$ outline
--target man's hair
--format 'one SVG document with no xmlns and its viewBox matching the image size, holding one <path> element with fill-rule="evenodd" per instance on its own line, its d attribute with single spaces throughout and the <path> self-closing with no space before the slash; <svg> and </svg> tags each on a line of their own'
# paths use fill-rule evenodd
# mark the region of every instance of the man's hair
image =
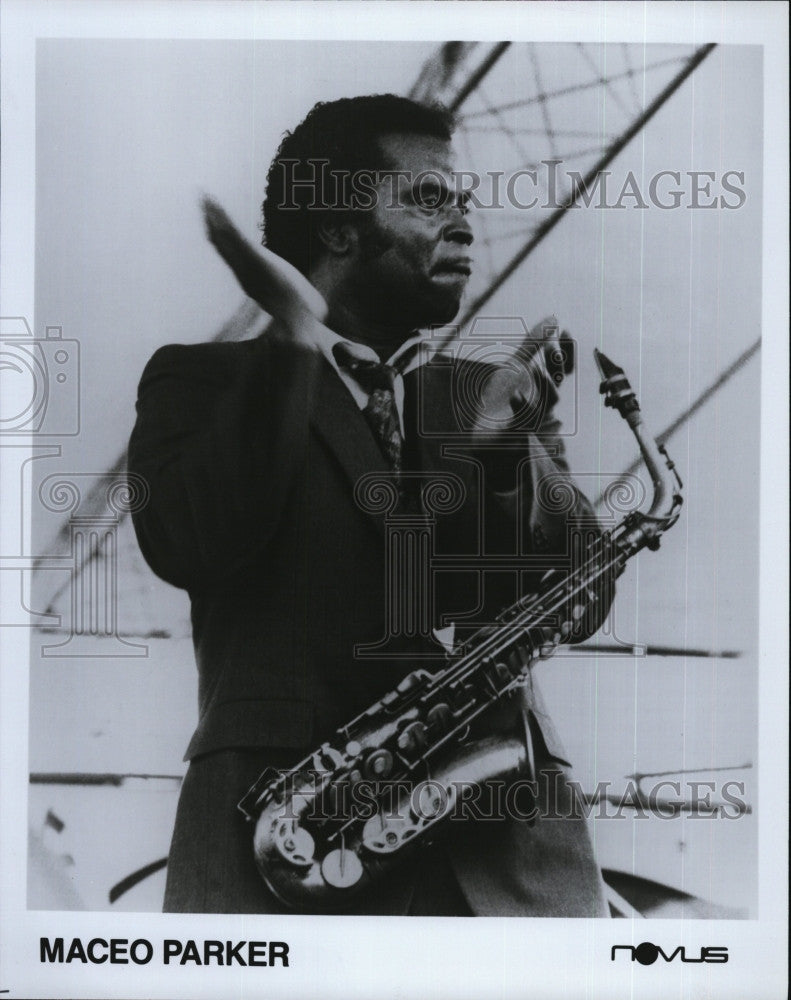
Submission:
<svg viewBox="0 0 791 1000">
<path fill-rule="evenodd" d="M 349 177 L 363 171 L 369 174 L 396 168 L 387 162 L 378 140 L 392 133 L 426 135 L 449 141 L 454 131 L 454 117 L 448 109 L 438 104 L 426 105 L 392 94 L 380 94 L 317 103 L 294 130 L 285 134 L 268 173 L 265 199 L 262 206 L 263 243 L 307 275 L 311 261 L 322 248 L 317 229 L 329 212 L 355 208 L 346 191 L 339 204 L 337 182 L 331 172 Z"/>
</svg>

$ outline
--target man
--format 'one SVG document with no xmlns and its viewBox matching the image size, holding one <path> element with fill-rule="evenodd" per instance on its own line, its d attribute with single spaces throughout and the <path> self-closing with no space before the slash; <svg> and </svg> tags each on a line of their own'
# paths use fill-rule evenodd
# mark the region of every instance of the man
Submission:
<svg viewBox="0 0 791 1000">
<path fill-rule="evenodd" d="M 525 376 L 505 392 L 508 413 L 528 415 L 518 448 L 485 447 L 492 430 L 464 408 L 487 367 L 430 354 L 417 331 L 454 320 L 470 273 L 473 236 L 463 195 L 453 189 L 450 113 L 387 94 L 319 104 L 283 142 L 270 170 L 263 209 L 265 257 L 253 253 L 216 206 L 207 206 L 209 235 L 249 292 L 279 320 L 254 342 L 163 347 L 142 375 L 129 468 L 148 479 L 152 499 L 134 520 L 142 551 L 157 574 L 190 592 L 201 718 L 185 756 L 189 760 L 170 853 L 165 908 L 204 912 L 277 912 L 282 908 L 256 872 L 251 833 L 235 806 L 264 767 L 290 767 L 419 666 L 439 669 L 440 646 L 423 628 L 393 627 L 386 608 L 408 606 L 414 595 L 387 576 L 386 516 L 360 489 L 373 476 L 392 485 L 393 508 L 425 514 L 425 485 L 434 475 L 458 489 L 458 503 L 435 517 L 432 556 L 452 558 L 421 595 L 435 627 L 454 619 L 468 628 L 490 621 L 568 553 L 569 527 L 593 524 L 589 506 L 577 492 L 560 512 L 538 502 L 538 483 L 569 479 L 551 407 L 556 396 L 543 345 L 523 352 Z M 582 820 L 542 818 L 531 824 L 507 818 L 493 824 L 468 824 L 354 902 L 351 913 L 598 915 L 604 913 L 599 875 Z M 568 798 L 565 755 L 529 682 L 519 697 L 485 718 L 490 732 L 507 732 L 524 718 L 538 765 L 556 779 L 544 806 Z M 482 573 L 475 564 L 481 552 L 513 555 L 501 572 Z M 602 598 L 595 625 L 607 610 Z"/>
</svg>

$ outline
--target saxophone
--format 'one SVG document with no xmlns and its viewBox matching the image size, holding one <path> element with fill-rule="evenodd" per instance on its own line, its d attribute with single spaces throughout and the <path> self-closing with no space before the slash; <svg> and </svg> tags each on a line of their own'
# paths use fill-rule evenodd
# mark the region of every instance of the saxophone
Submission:
<svg viewBox="0 0 791 1000">
<path fill-rule="evenodd" d="M 623 371 L 599 351 L 595 351 L 605 405 L 617 409 L 634 434 L 653 483 L 653 501 L 648 512 L 633 511 L 589 545 L 579 567 L 568 573 L 550 569 L 537 592 L 521 598 L 449 654 L 447 665 L 434 674 L 419 668 L 288 772 L 264 771 L 238 805 L 254 827 L 255 862 L 268 888 L 288 908 L 310 912 L 342 910 L 347 902 L 432 839 L 456 809 L 459 784 L 510 781 L 531 770 L 530 733 L 469 739 L 471 724 L 526 681 L 532 658 L 546 641 L 547 628 L 567 642 L 603 587 L 622 573 L 627 561 L 643 548 L 658 549 L 661 535 L 679 519 L 682 484 L 664 448 L 644 428 L 639 404 Z M 365 786 L 367 795 L 354 795 Z"/>
</svg>

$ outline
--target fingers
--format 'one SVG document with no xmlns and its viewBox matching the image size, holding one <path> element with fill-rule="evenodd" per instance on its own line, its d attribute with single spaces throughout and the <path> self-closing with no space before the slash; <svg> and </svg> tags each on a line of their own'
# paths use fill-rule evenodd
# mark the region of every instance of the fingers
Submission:
<svg viewBox="0 0 791 1000">
<path fill-rule="evenodd" d="M 488 379 L 482 388 L 478 420 L 473 428 L 473 435 L 491 434 L 516 430 L 535 430 L 558 399 L 558 390 L 564 378 L 574 368 L 574 343 L 567 330 L 560 331 L 556 317 L 548 316 L 534 327 L 511 358 L 504 362 Z"/>
<path fill-rule="evenodd" d="M 510 656 L 515 659 L 512 665 L 518 668 L 523 666 L 528 667 L 539 661 L 545 661 L 555 654 L 566 633 L 562 634 L 559 629 L 552 627 L 538 627 L 530 628 L 530 643 L 522 646 L 515 650 Z"/>
<path fill-rule="evenodd" d="M 215 246 L 223 241 L 224 234 L 231 232 L 241 239 L 242 238 L 221 205 L 208 195 L 204 195 L 201 200 L 201 205 L 208 238 Z"/>
<path fill-rule="evenodd" d="M 563 637 L 560 630 L 553 627 L 541 627 L 533 630 L 534 637 L 538 637 L 538 641 L 534 646 L 530 655 L 531 661 L 546 660 L 554 655 Z"/>
<path fill-rule="evenodd" d="M 296 332 L 299 325 L 309 317 L 323 322 L 327 312 L 327 305 L 322 295 L 295 267 L 268 249 L 254 247 L 240 232 L 222 207 L 212 197 L 204 196 L 201 204 L 208 238 L 231 269 L 245 293 L 260 305 L 264 310 Z"/>
<path fill-rule="evenodd" d="M 558 386 L 562 381 L 564 376 L 570 374 L 574 366 L 574 343 L 567 330 L 560 331 L 557 319 L 553 314 L 543 319 L 533 327 L 516 352 L 516 356 L 522 364 L 546 375 Z"/>
<path fill-rule="evenodd" d="M 513 416 L 521 415 L 533 410 L 540 402 L 540 393 L 537 385 L 532 381 L 524 387 L 516 388 L 512 393 L 510 399 L 510 405 Z"/>
<path fill-rule="evenodd" d="M 555 317 L 548 317 L 533 328 L 530 335 L 532 339 L 531 345 L 524 343 L 519 353 L 522 364 L 526 364 L 532 372 L 540 391 L 545 391 L 546 386 L 551 386 L 554 391 L 548 395 L 553 406 L 557 399 L 557 392 L 565 377 L 573 371 L 575 359 L 574 354 L 574 342 L 567 330 L 560 331 Z M 529 345 L 532 351 L 528 358 L 527 352 Z M 522 405 L 519 399 L 513 401 L 518 405 Z"/>
<path fill-rule="evenodd" d="M 560 337 L 560 348 L 563 353 L 564 374 L 568 375 L 572 373 L 574 369 L 576 360 L 575 353 L 575 342 L 567 330 L 562 330 Z"/>
<path fill-rule="evenodd" d="M 565 377 L 573 371 L 574 365 L 574 342 L 568 332 L 564 330 L 559 335 L 548 342 L 545 348 L 544 357 L 547 374 L 551 378 L 555 385 L 559 387 Z"/>
<path fill-rule="evenodd" d="M 539 659 L 544 660 L 549 659 L 556 651 L 561 639 L 561 632 L 553 631 L 547 640 L 541 646 L 539 650 Z"/>
<path fill-rule="evenodd" d="M 223 208 L 210 197 L 204 196 L 201 202 L 207 237 L 218 252 L 234 273 L 243 290 L 263 308 L 272 314 L 281 310 L 277 288 L 272 287 L 272 281 L 262 257 L 236 227 Z"/>
<path fill-rule="evenodd" d="M 516 355 L 523 363 L 528 362 L 552 341 L 557 339 L 558 327 L 558 320 L 553 314 L 545 317 L 530 330 L 516 351 Z"/>
<path fill-rule="evenodd" d="M 545 317 L 531 329 L 529 336 L 532 340 L 538 343 L 545 343 L 554 339 L 557 339 L 559 327 L 557 317 L 553 314 Z"/>
<path fill-rule="evenodd" d="M 478 410 L 478 420 L 472 433 L 489 434 L 497 434 L 507 428 L 514 412 L 513 400 L 522 393 L 524 380 L 522 372 L 511 367 L 503 366 L 493 372 L 481 387 Z"/>
</svg>

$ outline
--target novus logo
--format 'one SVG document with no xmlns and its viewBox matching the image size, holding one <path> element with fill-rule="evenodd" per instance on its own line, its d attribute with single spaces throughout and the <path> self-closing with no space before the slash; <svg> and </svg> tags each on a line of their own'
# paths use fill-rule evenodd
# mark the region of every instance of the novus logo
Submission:
<svg viewBox="0 0 791 1000">
<path fill-rule="evenodd" d="M 728 951 L 726 947 L 702 947 L 698 956 L 688 955 L 684 946 L 678 946 L 671 953 L 666 953 L 661 947 L 650 942 L 644 942 L 636 946 L 624 945 L 613 946 L 611 950 L 611 960 L 615 961 L 617 951 L 628 952 L 631 962 L 636 961 L 643 965 L 653 965 L 660 956 L 667 964 L 677 959 L 685 963 L 728 963 Z"/>
</svg>

